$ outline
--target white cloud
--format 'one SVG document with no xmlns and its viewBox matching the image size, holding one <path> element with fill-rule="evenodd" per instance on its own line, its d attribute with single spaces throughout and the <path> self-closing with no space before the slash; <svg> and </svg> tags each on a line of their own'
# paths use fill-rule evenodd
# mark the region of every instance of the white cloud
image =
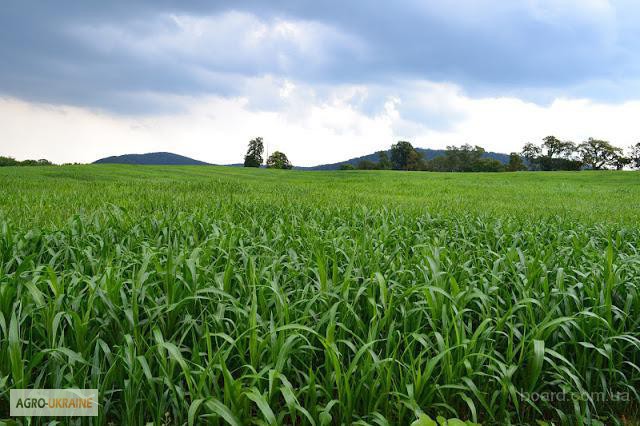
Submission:
<svg viewBox="0 0 640 426">
<path fill-rule="evenodd" d="M 249 139 L 256 136 L 263 136 L 271 151 L 278 150 L 286 152 L 295 165 L 308 165 L 339 160 L 345 157 L 358 155 L 373 147 L 383 148 L 393 136 L 386 116 L 367 117 L 343 103 L 308 105 L 303 116 L 292 106 L 277 112 L 251 110 L 246 99 L 212 97 L 193 99 L 186 112 L 178 114 L 137 118 L 110 115 L 76 107 L 34 104 L 6 98 L 0 100 L 0 113 L 5 124 L 0 128 L 0 153 L 18 158 L 47 158 L 55 162 L 90 162 L 104 156 L 155 151 L 170 151 L 205 161 L 222 164 L 241 162 Z"/>
<path fill-rule="evenodd" d="M 530 141 L 539 143 L 542 138 L 548 135 L 555 135 L 561 139 L 582 142 L 590 136 L 609 140 L 617 146 L 625 147 L 634 143 L 640 138 L 640 124 L 636 118 L 640 112 L 640 102 L 634 101 L 617 104 L 596 103 L 585 99 L 557 99 L 548 106 L 542 106 L 515 98 L 493 98 L 475 99 L 463 98 L 459 100 L 464 106 L 465 118 L 446 131 L 433 131 L 426 129 L 415 137 L 417 145 L 441 148 L 449 144 L 471 143 L 480 145 L 489 150 L 501 152 L 519 151 L 524 142 Z"/>
<path fill-rule="evenodd" d="M 287 80 L 265 79 L 248 86 L 253 94 L 264 90 L 279 99 L 269 108 L 254 109 L 250 95 L 232 98 L 214 97 L 174 97 L 163 102 L 180 102 L 184 107 L 181 113 L 139 117 L 118 116 L 77 107 L 36 104 L 10 98 L 0 98 L 0 115 L 4 118 L 0 131 L 0 155 L 11 155 L 17 158 L 47 158 L 56 162 L 90 162 L 103 156 L 156 151 L 171 151 L 209 162 L 223 164 L 241 162 L 249 138 L 263 135 L 271 150 L 285 151 L 295 164 L 305 166 L 339 161 L 385 148 L 398 139 L 406 139 L 421 147 L 442 148 L 451 144 L 473 143 L 489 150 L 503 152 L 518 151 L 525 141 L 537 141 L 549 134 L 579 142 L 590 136 L 607 139 L 619 146 L 627 146 L 640 140 L 640 101 L 612 104 L 598 103 L 584 99 L 557 99 L 545 107 L 512 97 L 470 98 L 457 86 L 422 82 L 405 82 L 395 86 L 402 90 L 360 86 L 338 86 L 324 89 L 322 95 L 308 85 Z M 370 112 L 363 108 L 363 104 L 380 100 L 380 104 Z M 430 125 L 430 117 L 448 122 L 444 125 Z"/>
</svg>

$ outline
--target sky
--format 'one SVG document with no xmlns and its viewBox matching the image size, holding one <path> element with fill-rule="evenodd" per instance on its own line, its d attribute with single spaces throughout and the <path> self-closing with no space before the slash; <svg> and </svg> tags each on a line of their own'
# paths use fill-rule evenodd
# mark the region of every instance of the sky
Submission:
<svg viewBox="0 0 640 426">
<path fill-rule="evenodd" d="M 93 2 L 4 0 L 0 12 L 0 155 L 65 162 L 91 162 L 104 156 L 161 151 L 168 151 L 216 164 L 241 163 L 249 140 L 260 135 L 270 151 L 284 151 L 294 165 L 307 166 L 335 162 L 387 148 L 398 140 L 410 140 L 417 147 L 434 148 L 471 143 L 492 151 L 509 153 L 549 135 L 578 142 L 594 136 L 624 147 L 640 141 L 640 2 L 633 0 L 398 0 L 392 2 L 375 0 L 171 1 L 166 0 Z"/>
</svg>

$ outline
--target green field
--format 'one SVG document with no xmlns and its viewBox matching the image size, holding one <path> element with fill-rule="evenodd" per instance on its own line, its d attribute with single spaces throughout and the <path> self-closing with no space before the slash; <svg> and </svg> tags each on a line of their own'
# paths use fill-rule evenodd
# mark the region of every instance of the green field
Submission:
<svg viewBox="0 0 640 426">
<path fill-rule="evenodd" d="M 0 168 L 0 419 L 8 417 L 9 388 L 98 388 L 100 392 L 100 424 L 334 424 L 409 425 L 423 414 L 493 424 L 526 424 L 545 419 L 560 424 L 628 424 L 638 418 L 640 371 L 640 174 L 633 172 L 600 172 L 465 174 L 382 172 L 311 172 L 213 167 L 102 166 Z"/>
</svg>

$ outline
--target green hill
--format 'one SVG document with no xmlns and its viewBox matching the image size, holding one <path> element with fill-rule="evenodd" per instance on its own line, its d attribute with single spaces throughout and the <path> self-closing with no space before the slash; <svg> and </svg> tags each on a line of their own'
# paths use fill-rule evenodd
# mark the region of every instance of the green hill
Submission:
<svg viewBox="0 0 640 426">
<path fill-rule="evenodd" d="M 167 152 L 152 152 L 154 153 L 136 154 L 129 154 L 117 156 L 112 156 L 100 159 L 94 162 L 94 164 L 124 164 L 147 165 L 209 165 L 209 163 L 204 162 L 176 154 Z"/>
<path fill-rule="evenodd" d="M 355 167 L 361 161 L 370 161 L 377 162 L 379 158 L 378 152 L 350 159 L 340 162 L 307 167 L 296 167 L 296 169 L 305 170 L 338 170 L 342 165 L 349 164 L 353 165 Z M 444 156 L 446 151 L 444 150 L 434 149 L 414 148 L 421 153 L 424 159 L 429 160 L 440 156 Z M 505 164 L 509 163 L 509 155 L 507 154 L 492 152 L 486 152 L 482 157 L 495 159 Z M 387 155 L 391 155 L 390 150 L 387 150 Z"/>
</svg>

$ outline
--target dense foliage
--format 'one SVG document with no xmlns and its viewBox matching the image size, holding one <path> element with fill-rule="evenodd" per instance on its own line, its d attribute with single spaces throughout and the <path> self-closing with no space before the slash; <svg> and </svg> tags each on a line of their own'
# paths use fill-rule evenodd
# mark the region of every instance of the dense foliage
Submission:
<svg viewBox="0 0 640 426">
<path fill-rule="evenodd" d="M 285 154 L 279 151 L 274 151 L 267 160 L 267 168 L 278 169 L 292 169 L 293 166 Z"/>
<path fill-rule="evenodd" d="M 388 169 L 419 171 L 454 172 L 511 172 L 527 170 L 558 171 L 577 171 L 587 169 L 598 170 L 612 168 L 620 170 L 626 167 L 640 168 L 640 143 L 628 148 L 629 155 L 624 155 L 623 149 L 613 146 L 608 142 L 591 138 L 580 144 L 560 140 L 553 135 L 544 138 L 541 146 L 531 143 L 526 143 L 523 148 L 521 154 L 513 152 L 508 156 L 508 163 L 488 157 L 484 148 L 476 145 L 448 146 L 443 154 L 430 159 L 424 159 L 419 151 L 408 142 L 401 141 L 391 146 L 391 162 L 384 151 L 378 152 L 379 162 L 363 159 L 357 163 L 357 168 L 363 170 L 384 170 Z M 352 167 L 341 167 L 341 170 L 350 170 Z"/>
<path fill-rule="evenodd" d="M 561 424 L 615 423 L 638 415 L 640 368 L 640 231 L 637 227 L 640 187 L 630 173 L 533 174 L 499 175 L 282 172 L 278 170 L 189 167 L 77 166 L 0 170 L 0 416 L 6 417 L 8 389 L 19 387 L 98 387 L 102 404 L 99 424 L 309 424 L 405 424 L 441 415 L 490 424 L 520 424 L 545 419 Z M 564 401 L 540 399 L 540 395 L 569 395 Z"/>
<path fill-rule="evenodd" d="M 357 169 L 364 170 L 384 170 L 425 171 L 450 172 L 483 172 L 516 171 L 523 169 L 514 165 L 508 166 L 496 159 L 485 156 L 486 151 L 481 147 L 477 146 L 463 145 L 459 147 L 449 145 L 443 155 L 436 156 L 430 160 L 423 158 L 422 154 L 407 141 L 401 141 L 392 145 L 390 150 L 391 158 L 388 157 L 386 151 L 377 152 L 378 162 L 366 159 L 360 160 L 357 164 Z M 350 170 L 352 167 L 341 167 L 341 170 Z M 514 170 L 508 167 L 516 167 Z"/>
<path fill-rule="evenodd" d="M 414 149 L 410 142 L 404 141 L 400 141 L 391 146 L 391 164 L 394 170 L 420 170 L 424 168 L 424 162 L 420 153 Z"/>
<path fill-rule="evenodd" d="M 485 150 L 479 146 L 462 145 L 461 147 L 452 146 L 448 146 L 444 156 L 435 158 L 426 164 L 425 169 L 429 171 L 454 172 L 494 172 L 505 171 L 505 166 L 499 161 L 495 159 L 483 157 Z"/>
<path fill-rule="evenodd" d="M 262 156 L 264 149 L 263 139 L 260 137 L 251 140 L 249 143 L 248 149 L 244 159 L 244 167 L 260 167 L 263 162 Z"/>
<path fill-rule="evenodd" d="M 16 160 L 12 157 L 0 156 L 0 167 L 17 166 L 49 166 L 53 163 L 45 159 L 33 160 L 29 159 L 21 161 Z"/>
<path fill-rule="evenodd" d="M 590 138 L 580 144 L 576 144 L 570 141 L 562 141 L 554 136 L 548 136 L 544 138 L 541 147 L 531 143 L 524 144 L 522 155 L 527 161 L 531 170 L 542 170 L 546 171 L 565 170 L 574 171 L 586 168 L 597 170 L 612 168 L 620 170 L 627 166 L 631 166 L 635 168 L 640 168 L 640 143 L 629 148 L 629 155 L 625 157 L 623 149 L 614 146 L 607 141 Z"/>
<path fill-rule="evenodd" d="M 429 160 L 423 158 L 422 154 L 407 141 L 401 141 L 392 145 L 390 150 L 391 156 L 390 160 L 385 151 L 378 151 L 378 162 L 366 159 L 360 160 L 357 164 L 357 169 L 364 170 L 390 170 L 452 172 L 485 172 L 518 171 L 523 169 L 518 164 L 510 164 L 514 160 L 510 158 L 509 166 L 494 158 L 485 157 L 486 150 L 479 146 L 463 145 L 459 147 L 449 145 L 443 155 L 437 156 Z M 352 167 L 341 167 L 341 170 L 350 170 Z M 520 157 L 515 153 L 511 154 Z"/>
</svg>

